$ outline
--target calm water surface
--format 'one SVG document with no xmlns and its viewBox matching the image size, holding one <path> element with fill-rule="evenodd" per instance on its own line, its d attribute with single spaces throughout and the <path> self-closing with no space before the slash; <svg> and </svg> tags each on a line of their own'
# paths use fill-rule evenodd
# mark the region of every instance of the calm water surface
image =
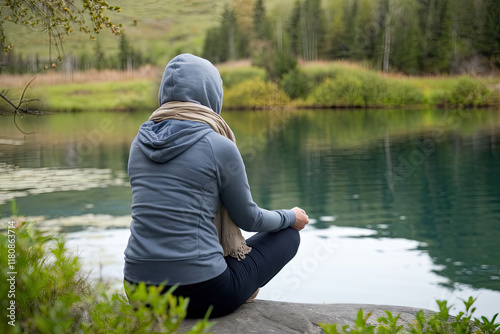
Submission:
<svg viewBox="0 0 500 334">
<path fill-rule="evenodd" d="M 448 299 L 462 311 L 460 298 L 478 297 L 478 313 L 490 316 L 500 311 L 500 112 L 496 110 L 465 111 L 375 110 L 259 112 L 227 112 L 222 114 L 234 131 L 247 168 L 247 172 L 254 199 L 262 207 L 274 209 L 302 206 L 313 222 L 302 234 L 302 244 L 297 256 L 260 294 L 260 298 L 301 302 L 328 303 L 344 302 L 404 305 L 435 309 L 435 299 Z M 94 276 L 120 280 L 130 217 L 131 191 L 126 172 L 129 145 L 139 126 L 149 115 L 145 113 L 98 113 L 58 114 L 36 119 L 23 119 L 20 125 L 26 130 L 36 130 L 35 135 L 23 136 L 15 129 L 11 118 L 2 117 L 0 127 L 0 209 L 4 222 L 10 214 L 10 201 L 15 198 L 22 214 L 36 219 L 41 227 L 68 234 L 68 246 L 84 258 L 86 269 L 92 270 Z"/>
</svg>

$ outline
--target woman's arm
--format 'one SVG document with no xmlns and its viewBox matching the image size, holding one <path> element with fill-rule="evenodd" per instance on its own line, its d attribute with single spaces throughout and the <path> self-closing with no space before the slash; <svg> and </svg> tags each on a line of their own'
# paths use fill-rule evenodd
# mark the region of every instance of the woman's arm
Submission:
<svg viewBox="0 0 500 334">
<path fill-rule="evenodd" d="M 276 210 L 272 211 L 260 208 L 253 200 L 248 182 L 244 164 L 241 156 L 235 144 L 225 138 L 221 137 L 216 143 L 211 143 L 219 174 L 219 178 L 218 182 L 221 199 L 233 221 L 241 228 L 247 231 L 277 231 L 291 226 L 299 230 L 303 228 L 308 221 L 304 211 L 298 208 L 290 210 Z"/>
</svg>

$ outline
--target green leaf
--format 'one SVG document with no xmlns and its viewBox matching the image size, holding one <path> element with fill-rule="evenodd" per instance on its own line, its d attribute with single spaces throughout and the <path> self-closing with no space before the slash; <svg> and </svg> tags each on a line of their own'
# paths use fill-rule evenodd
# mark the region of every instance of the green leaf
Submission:
<svg viewBox="0 0 500 334">
<path fill-rule="evenodd" d="M 319 325 L 323 330 L 325 333 L 326 334 L 339 334 L 342 333 L 337 330 L 337 324 L 321 323 L 319 323 Z"/>
<path fill-rule="evenodd" d="M 14 197 L 11 201 L 11 215 L 15 217 L 19 216 L 19 210 L 17 206 L 17 203 L 15 198 Z"/>
</svg>

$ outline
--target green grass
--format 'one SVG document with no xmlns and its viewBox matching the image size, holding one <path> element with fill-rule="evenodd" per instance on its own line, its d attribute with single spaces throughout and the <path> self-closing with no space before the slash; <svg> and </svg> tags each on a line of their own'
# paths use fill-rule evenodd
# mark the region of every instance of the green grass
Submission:
<svg viewBox="0 0 500 334">
<path fill-rule="evenodd" d="M 34 88 L 30 93 L 31 96 L 40 96 L 44 102 L 44 106 L 51 110 L 58 111 L 62 110 L 67 111 L 111 110 L 145 110 L 157 107 L 156 87 L 153 81 L 143 79 L 118 82 L 108 82 L 86 83 L 59 85 L 54 85 Z"/>
</svg>

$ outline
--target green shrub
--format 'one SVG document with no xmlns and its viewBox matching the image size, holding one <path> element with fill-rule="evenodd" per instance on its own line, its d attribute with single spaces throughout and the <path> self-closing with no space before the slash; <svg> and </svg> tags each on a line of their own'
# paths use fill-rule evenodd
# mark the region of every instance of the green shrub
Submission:
<svg viewBox="0 0 500 334">
<path fill-rule="evenodd" d="M 498 313 L 490 320 L 483 316 L 480 319 L 471 317 L 476 310 L 472 306 L 475 301 L 471 296 L 467 301 L 464 301 L 465 308 L 465 312 L 461 312 L 455 317 L 451 317 L 449 313 L 451 306 L 447 306 L 447 301 L 437 301 L 439 308 L 439 312 L 431 315 L 425 315 L 421 309 L 416 315 L 415 322 L 407 328 L 398 324 L 400 315 L 394 316 L 390 311 L 385 311 L 388 317 L 379 317 L 377 320 L 378 326 L 368 324 L 368 320 L 372 313 L 364 314 L 362 310 L 360 309 L 354 322 L 354 326 L 345 325 L 339 331 L 337 328 L 338 324 L 324 323 L 319 324 L 326 334 L 335 334 L 342 333 L 359 334 L 363 333 L 370 334 L 376 333 L 381 334 L 388 334 L 405 333 L 409 332 L 413 334 L 434 333 L 456 333 L 460 334 L 473 333 L 500 334 L 500 323 L 495 323 Z"/>
<path fill-rule="evenodd" d="M 226 108 L 267 108 L 282 107 L 289 103 L 289 98 L 284 92 L 280 90 L 276 84 L 259 79 L 252 79 L 240 83 L 229 89 L 224 90 L 223 105 Z"/>
<path fill-rule="evenodd" d="M 469 76 L 461 76 L 456 83 L 452 89 L 449 95 L 450 103 L 458 107 L 471 107 L 480 106 L 484 105 L 487 97 L 491 92 L 482 82 L 473 78 Z"/>
<path fill-rule="evenodd" d="M 256 80 L 267 81 L 267 74 L 265 69 L 259 67 L 249 66 L 245 67 L 240 67 L 224 68 L 219 71 L 222 79 L 225 90 L 233 87 L 245 81 Z"/>
<path fill-rule="evenodd" d="M 89 313 L 91 321 L 81 323 L 80 327 L 84 334 L 89 334 L 100 333 L 104 334 L 111 333 L 138 333 L 151 332 L 174 333 L 186 316 L 186 310 L 189 300 L 182 297 L 176 297 L 172 295 L 173 288 L 166 293 L 161 294 L 162 287 L 148 286 L 143 282 L 135 287 L 129 286 L 126 282 L 124 286 L 129 299 L 123 295 L 113 294 L 110 298 L 106 293 L 102 294 L 101 301 L 93 306 Z M 195 325 L 189 333 L 202 333 L 212 325 L 208 321 L 209 311 L 206 317 Z"/>
<path fill-rule="evenodd" d="M 277 52 L 273 54 L 273 58 L 271 63 L 273 67 L 264 66 L 272 80 L 278 80 L 282 78 L 285 74 L 294 69 L 297 68 L 297 59 L 288 52 Z"/>
<path fill-rule="evenodd" d="M 302 98 L 304 99 L 317 88 L 324 84 L 327 79 L 335 80 L 339 77 L 347 77 L 358 76 L 359 71 L 341 67 L 343 66 L 334 63 L 324 64 L 318 63 L 320 64 L 310 64 L 297 67 L 284 75 L 280 83 L 280 87 L 293 99 L 298 98 Z"/>
<path fill-rule="evenodd" d="M 365 107 L 373 106 L 377 106 L 381 104 L 382 98 L 385 93 L 387 89 L 387 85 L 386 80 L 380 77 L 373 72 L 370 72 L 361 72 L 357 75 L 361 81 L 361 94 L 363 101 Z"/>
<path fill-rule="evenodd" d="M 381 77 L 376 72 L 337 65 L 332 65 L 324 67 L 329 70 L 321 74 L 314 70 L 304 75 L 306 84 L 301 84 L 312 91 L 308 97 L 308 101 L 316 105 L 341 107 L 353 107 L 360 106 L 367 107 L 416 105 L 424 103 L 424 95 L 422 90 L 416 86 L 406 81 Z M 312 83 L 322 76 L 326 76 L 323 82 L 312 89 L 310 88 Z"/>
<path fill-rule="evenodd" d="M 342 73 L 350 72 L 350 69 L 341 68 L 343 66 L 333 63 L 327 64 L 311 64 L 300 67 L 306 77 L 312 89 L 320 85 L 327 79 L 333 79 Z"/>
<path fill-rule="evenodd" d="M 294 99 L 300 98 L 305 99 L 309 93 L 311 88 L 310 87 L 311 85 L 303 71 L 298 67 L 297 67 L 285 74 L 279 84 L 281 89 L 291 98 Z"/>
<path fill-rule="evenodd" d="M 443 89 L 434 91 L 430 97 L 429 103 L 443 107 L 453 107 L 457 108 L 474 107 L 478 107 L 486 105 L 489 97 L 493 92 L 482 82 L 469 76 L 464 75 L 458 78 L 454 84 L 449 88 L 445 90 Z"/>
<path fill-rule="evenodd" d="M 314 67 L 306 67 L 307 70 L 304 75 L 305 79 L 298 78 L 306 83 L 300 83 L 300 87 L 306 87 L 305 91 L 308 96 L 307 100 L 312 104 L 324 106 L 347 107 L 376 107 L 385 103 L 384 99 L 387 99 L 387 90 L 390 80 L 381 77 L 375 72 L 337 64 L 331 64 L 323 67 L 326 71 L 319 71 Z M 323 77 L 323 82 L 318 84 L 317 81 Z M 287 78 L 290 82 L 294 79 L 293 77 Z M 289 88 L 294 86 L 286 82 Z M 406 86 L 403 88 L 415 88 Z"/>
<path fill-rule="evenodd" d="M 15 327 L 7 326 L 5 330 L 16 329 L 12 332 L 50 332 L 50 328 L 63 333 L 74 330 L 79 319 L 69 317 L 71 305 L 82 300 L 82 296 L 92 294 L 92 288 L 78 272 L 80 266 L 76 258 L 68 256 L 64 247 L 64 240 L 43 236 L 30 225 L 26 225 L 21 228 L 15 228 L 10 224 L 6 235 L 0 235 L 0 254 L 7 254 L 10 246 L 15 245 L 15 263 L 8 267 L 7 257 L 3 255 L 0 261 L 2 270 L 0 279 L 4 282 L 10 277 L 15 276 Z M 0 288 L 0 293 L 4 296 L 8 295 L 8 285 L 2 284 Z M 1 306 L 7 308 L 8 299 L 3 299 Z M 8 272 L 15 272 L 18 274 L 12 275 Z M 3 321 L 2 325 L 6 325 Z"/>
<path fill-rule="evenodd" d="M 362 92 L 362 82 L 360 79 L 353 76 L 343 76 L 333 79 L 327 78 L 323 83 L 313 90 L 313 91 L 309 96 L 310 101 L 314 104 L 323 106 L 346 107 L 356 107 L 365 105 Z"/>
<path fill-rule="evenodd" d="M 424 94 L 422 90 L 416 86 L 406 81 L 402 80 L 386 80 L 386 88 L 382 98 L 382 104 L 390 106 L 395 106 L 418 105 L 424 103 Z"/>
<path fill-rule="evenodd" d="M 456 78 L 441 77 L 437 78 L 413 77 L 403 79 L 379 76 L 376 72 L 348 63 L 335 62 L 331 63 L 316 63 L 302 65 L 298 71 L 288 73 L 283 79 L 279 86 L 293 99 L 301 98 L 310 104 L 320 106 L 343 106 L 348 107 L 359 106 L 370 107 L 387 106 L 407 106 L 427 104 L 444 107 L 477 107 L 492 104 L 497 104 L 499 100 L 488 87 L 486 83 L 468 76 Z M 355 93 L 358 80 L 361 84 L 360 93 Z M 358 101 L 360 95 L 363 102 Z"/>
<path fill-rule="evenodd" d="M 429 104 L 440 107 L 444 107 L 444 108 L 448 107 L 448 106 L 450 102 L 449 91 L 448 91 L 441 89 L 440 90 L 436 90 L 432 92 L 429 98 Z"/>
<path fill-rule="evenodd" d="M 165 333 L 173 333 L 185 317 L 188 300 L 172 296 L 171 292 L 161 295 L 156 287 L 147 289 L 141 284 L 137 290 L 130 293 L 130 303 L 123 294 L 113 293 L 110 298 L 106 293 L 98 293 L 106 287 L 93 285 L 79 272 L 80 266 L 79 259 L 69 254 L 66 249 L 64 239 L 45 236 L 30 223 L 24 224 L 16 224 L 9 222 L 5 234 L 0 234 L 0 248 L 1 260 L 0 279 L 5 283 L 10 278 L 14 285 L 0 283 L 0 292 L 3 296 L 0 305 L 4 309 L 12 306 L 12 318 L 7 317 L 0 325 L 0 333 L 141 333 L 160 330 Z M 203 333 L 210 325 L 205 318 L 196 324 L 190 333 Z M 7 254 L 15 254 L 15 262 L 8 262 Z"/>
</svg>

